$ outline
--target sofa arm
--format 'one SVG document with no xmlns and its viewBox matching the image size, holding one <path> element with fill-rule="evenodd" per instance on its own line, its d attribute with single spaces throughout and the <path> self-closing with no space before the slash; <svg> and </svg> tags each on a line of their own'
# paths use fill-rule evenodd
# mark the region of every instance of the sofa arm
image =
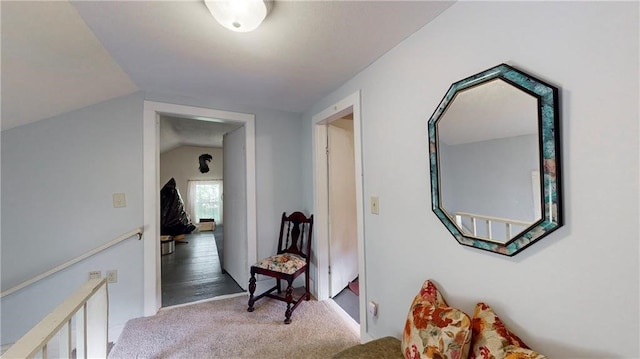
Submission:
<svg viewBox="0 0 640 359">
<path fill-rule="evenodd" d="M 348 348 L 334 355 L 332 359 L 350 359 L 354 358 L 361 359 L 404 359 L 401 347 L 401 340 L 391 336 L 381 338 L 362 344 Z"/>
</svg>

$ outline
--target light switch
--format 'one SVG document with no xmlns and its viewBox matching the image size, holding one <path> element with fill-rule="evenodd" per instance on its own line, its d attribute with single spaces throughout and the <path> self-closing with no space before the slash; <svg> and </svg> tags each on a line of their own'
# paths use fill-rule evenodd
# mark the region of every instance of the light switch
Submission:
<svg viewBox="0 0 640 359">
<path fill-rule="evenodd" d="M 113 196 L 113 204 L 114 208 L 121 208 L 126 207 L 126 198 L 125 193 L 114 193 Z"/>
<path fill-rule="evenodd" d="M 376 196 L 372 196 L 370 200 L 371 213 L 376 215 L 379 214 L 379 198 Z"/>
</svg>

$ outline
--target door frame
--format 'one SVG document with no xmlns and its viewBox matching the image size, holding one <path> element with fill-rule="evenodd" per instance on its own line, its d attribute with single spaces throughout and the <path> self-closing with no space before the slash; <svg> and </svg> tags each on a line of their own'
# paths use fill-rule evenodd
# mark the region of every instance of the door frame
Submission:
<svg viewBox="0 0 640 359">
<path fill-rule="evenodd" d="M 143 120 L 143 206 L 144 210 L 143 219 L 144 223 L 143 266 L 143 312 L 145 316 L 155 315 L 161 307 L 161 261 L 159 240 L 160 232 L 159 138 L 159 118 L 160 114 L 206 121 L 242 123 L 245 128 L 245 136 L 247 183 L 247 263 L 257 262 L 257 229 L 256 178 L 255 149 L 255 115 L 251 114 L 151 101 L 144 101 Z"/>
<path fill-rule="evenodd" d="M 366 274 L 364 228 L 364 209 L 362 151 L 362 132 L 360 102 L 360 92 L 359 90 L 325 109 L 312 117 L 313 131 L 313 148 L 314 170 L 313 182 L 314 190 L 314 229 L 316 241 L 317 273 L 317 299 L 322 300 L 329 299 L 329 228 L 328 217 L 329 205 L 328 200 L 327 141 L 327 124 L 353 112 L 354 146 L 356 189 L 358 264 L 360 293 L 359 298 L 359 310 L 361 339 L 365 336 L 367 326 L 366 305 Z"/>
</svg>

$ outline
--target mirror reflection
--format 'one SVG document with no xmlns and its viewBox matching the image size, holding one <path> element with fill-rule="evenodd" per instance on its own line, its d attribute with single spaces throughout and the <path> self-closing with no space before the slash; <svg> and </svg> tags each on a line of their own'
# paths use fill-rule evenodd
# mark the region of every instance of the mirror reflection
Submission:
<svg viewBox="0 0 640 359">
<path fill-rule="evenodd" d="M 538 117 L 538 102 L 536 97 L 500 79 L 495 79 L 456 93 L 449 105 L 436 124 L 438 143 L 440 195 L 440 207 L 463 235 L 497 243 L 504 244 L 515 238 L 533 224 L 542 218 Z"/>
</svg>

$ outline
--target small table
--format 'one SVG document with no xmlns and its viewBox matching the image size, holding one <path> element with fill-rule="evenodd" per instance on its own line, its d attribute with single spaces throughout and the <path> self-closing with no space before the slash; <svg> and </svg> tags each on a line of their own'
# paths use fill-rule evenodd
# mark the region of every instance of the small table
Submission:
<svg viewBox="0 0 640 359">
<path fill-rule="evenodd" d="M 215 230 L 216 224 L 215 219 L 211 218 L 202 218 L 199 220 L 198 227 L 199 231 L 211 231 Z"/>
</svg>

